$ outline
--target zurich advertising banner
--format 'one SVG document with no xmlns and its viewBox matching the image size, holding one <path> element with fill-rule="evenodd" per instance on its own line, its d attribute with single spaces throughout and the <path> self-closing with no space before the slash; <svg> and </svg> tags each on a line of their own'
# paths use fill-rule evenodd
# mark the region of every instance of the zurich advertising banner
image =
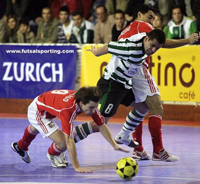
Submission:
<svg viewBox="0 0 200 184">
<path fill-rule="evenodd" d="M 76 66 L 76 62 L 77 50 L 75 46 L 47 46 L 43 45 L 37 46 L 29 45 L 0 45 L 0 98 L 15 98 L 32 99 L 44 92 L 55 89 L 75 89 Z"/>
</svg>

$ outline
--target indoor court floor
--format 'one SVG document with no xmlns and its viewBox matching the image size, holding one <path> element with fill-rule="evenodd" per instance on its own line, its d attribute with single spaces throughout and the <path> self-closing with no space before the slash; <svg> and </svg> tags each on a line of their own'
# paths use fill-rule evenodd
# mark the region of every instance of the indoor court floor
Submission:
<svg viewBox="0 0 200 184">
<path fill-rule="evenodd" d="M 48 139 L 43 139 L 40 134 L 38 135 L 29 148 L 29 152 L 32 159 L 30 164 L 25 163 L 21 159 L 11 148 L 11 143 L 17 141 L 22 137 L 24 129 L 29 124 L 27 119 L 23 118 L 0 118 L 1 155 L 0 158 L 0 183 L 32 183 L 98 183 L 103 183 L 116 184 L 120 183 L 131 184 L 200 184 L 200 127 L 188 126 L 171 126 L 164 125 L 162 129 L 163 131 L 163 139 L 164 145 L 167 150 L 180 158 L 179 162 L 170 163 L 159 161 L 138 161 L 139 167 L 139 171 L 136 177 L 128 181 L 121 179 L 116 173 L 115 167 L 117 162 L 124 157 L 131 156 L 132 152 L 132 149 L 125 146 L 122 147 L 129 149 L 131 153 L 123 153 L 118 151 L 114 151 L 110 145 L 103 139 L 102 135 L 98 133 L 91 135 L 86 139 L 76 144 L 77 148 L 78 158 L 81 166 L 87 167 L 91 169 L 94 173 L 76 173 L 73 169 L 71 164 L 66 168 L 53 168 L 46 156 L 48 148 L 52 142 Z M 144 125 L 143 140 L 143 144 L 146 150 L 150 154 L 152 154 L 152 147 L 151 140 L 147 125 Z M 122 124 L 116 123 L 110 123 L 109 126 L 114 137 L 116 135 L 122 126 Z M 59 126 L 61 124 L 57 121 Z"/>
</svg>

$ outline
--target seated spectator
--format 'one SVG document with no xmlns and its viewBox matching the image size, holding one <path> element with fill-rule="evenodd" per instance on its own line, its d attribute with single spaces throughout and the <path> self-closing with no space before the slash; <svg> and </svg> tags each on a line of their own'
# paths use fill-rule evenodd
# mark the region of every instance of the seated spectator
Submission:
<svg viewBox="0 0 200 184">
<path fill-rule="evenodd" d="M 57 36 L 58 38 L 57 43 L 68 43 L 72 32 L 73 25 L 73 21 L 72 21 L 69 19 L 70 15 L 69 8 L 66 6 L 64 6 L 60 8 L 60 13 L 59 15 L 60 19 L 60 23 L 58 27 L 58 31 Z"/>
<path fill-rule="evenodd" d="M 115 23 L 112 29 L 112 41 L 117 41 L 119 36 L 120 35 L 122 30 L 128 25 L 128 23 L 125 19 L 125 13 L 121 10 L 116 10 L 114 15 Z"/>
<path fill-rule="evenodd" d="M 165 26 L 163 31 L 165 32 L 167 38 L 172 39 L 178 39 L 189 38 L 189 36 L 193 33 L 197 31 L 196 25 L 194 21 L 190 19 L 183 15 L 182 11 L 180 7 L 181 6 L 174 6 L 172 9 L 172 20 L 170 20 L 166 26 Z"/>
<path fill-rule="evenodd" d="M 57 34 L 59 21 L 55 18 L 53 18 L 52 13 L 50 8 L 46 7 L 42 9 L 42 21 L 40 22 L 38 26 L 37 35 L 35 39 L 35 42 L 38 43 L 56 43 L 57 39 Z"/>
<path fill-rule="evenodd" d="M 163 30 L 164 24 L 163 19 L 164 21 L 164 18 L 162 14 L 158 13 L 155 14 L 155 19 L 153 21 L 153 27 L 157 29 Z"/>
<path fill-rule="evenodd" d="M 29 30 L 31 29 L 30 28 L 29 23 L 27 19 L 21 19 L 19 22 L 19 29 L 17 33 L 17 37 L 18 43 L 33 43 L 34 41 L 35 36 L 33 32 Z"/>
<path fill-rule="evenodd" d="M 106 6 L 100 5 L 96 7 L 97 20 L 97 24 L 95 25 L 94 32 L 94 43 L 109 43 L 112 39 L 112 28 L 114 24 L 114 17 L 112 15 L 108 17 L 107 12 Z"/>
<path fill-rule="evenodd" d="M 71 37 L 70 38 L 70 42 L 73 43 L 78 43 L 82 44 L 89 43 L 93 43 L 94 33 L 94 27 L 92 23 L 86 20 L 84 20 L 82 12 L 78 11 L 74 11 L 76 12 L 73 12 L 72 17 L 74 24 L 72 31 Z"/>
<path fill-rule="evenodd" d="M 18 23 L 18 19 L 15 15 L 12 15 L 8 16 L 7 28 L 6 35 L 7 33 L 6 38 L 6 42 L 11 43 L 16 43 L 18 42 L 17 39 Z"/>
<path fill-rule="evenodd" d="M 7 17 L 10 15 L 15 15 L 19 18 L 23 17 L 25 13 L 25 12 L 27 9 L 29 2 L 29 0 L 6 0 L 6 9 L 5 14 L 3 18 L 4 22 L 7 22 Z"/>
<path fill-rule="evenodd" d="M 0 20 L 0 43 L 5 43 L 6 41 L 6 27 L 3 21 L 4 20 Z"/>
</svg>

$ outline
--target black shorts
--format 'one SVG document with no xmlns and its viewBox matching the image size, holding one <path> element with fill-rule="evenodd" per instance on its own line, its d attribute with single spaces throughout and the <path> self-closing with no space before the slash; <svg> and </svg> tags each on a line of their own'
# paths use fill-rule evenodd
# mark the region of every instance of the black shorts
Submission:
<svg viewBox="0 0 200 184">
<path fill-rule="evenodd" d="M 123 84 L 120 83 L 113 80 L 105 80 L 104 78 L 100 78 L 97 84 L 97 85 L 100 89 L 102 93 L 102 97 L 99 104 L 100 104 L 99 108 L 101 113 L 104 117 L 112 117 L 116 112 L 120 104 L 127 106 L 129 106 L 135 99 L 132 89 L 125 89 Z"/>
</svg>

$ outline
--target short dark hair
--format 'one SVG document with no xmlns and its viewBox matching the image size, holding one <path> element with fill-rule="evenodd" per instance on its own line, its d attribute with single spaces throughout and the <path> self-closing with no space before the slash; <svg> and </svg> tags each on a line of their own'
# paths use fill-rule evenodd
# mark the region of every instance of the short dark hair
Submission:
<svg viewBox="0 0 200 184">
<path fill-rule="evenodd" d="M 106 14 L 107 12 L 107 8 L 103 5 L 101 4 L 97 6 L 96 9 L 97 11 L 97 8 L 101 8 L 101 6 L 104 10 Z"/>
<path fill-rule="evenodd" d="M 142 5 L 138 7 L 138 12 L 136 13 L 141 12 L 143 14 L 147 13 L 149 11 L 153 11 L 155 13 L 157 12 L 155 10 L 152 6 L 145 4 Z"/>
<path fill-rule="evenodd" d="M 158 29 L 155 29 L 153 30 L 146 35 L 148 36 L 150 40 L 156 39 L 160 44 L 165 44 L 166 38 L 165 33 L 162 31 Z"/>
<path fill-rule="evenodd" d="M 83 12 L 81 11 L 76 10 L 72 13 L 72 17 L 73 16 L 81 15 L 79 16 L 83 17 Z"/>
<path fill-rule="evenodd" d="M 62 6 L 59 11 L 59 12 L 63 11 L 69 14 L 70 14 L 70 12 L 68 6 L 64 5 L 66 6 Z"/>
<path fill-rule="evenodd" d="M 114 15 L 120 13 L 124 16 L 122 17 L 125 17 L 125 14 L 123 10 L 119 9 L 117 9 L 116 11 L 115 9 Z"/>
<path fill-rule="evenodd" d="M 79 89 L 75 94 L 76 101 L 78 104 L 81 100 L 83 103 L 84 104 L 86 104 L 90 102 L 90 101 L 99 102 L 100 99 L 102 94 L 99 88 L 97 87 L 83 87 Z"/>
<path fill-rule="evenodd" d="M 171 10 L 171 14 L 172 13 L 174 9 L 180 9 L 182 14 L 183 14 L 183 10 L 181 6 L 178 5 L 174 5 Z"/>
<path fill-rule="evenodd" d="M 29 22 L 26 18 L 22 18 L 21 20 L 20 18 L 19 25 L 19 27 L 22 23 L 23 24 L 27 26 L 29 26 Z"/>
</svg>

